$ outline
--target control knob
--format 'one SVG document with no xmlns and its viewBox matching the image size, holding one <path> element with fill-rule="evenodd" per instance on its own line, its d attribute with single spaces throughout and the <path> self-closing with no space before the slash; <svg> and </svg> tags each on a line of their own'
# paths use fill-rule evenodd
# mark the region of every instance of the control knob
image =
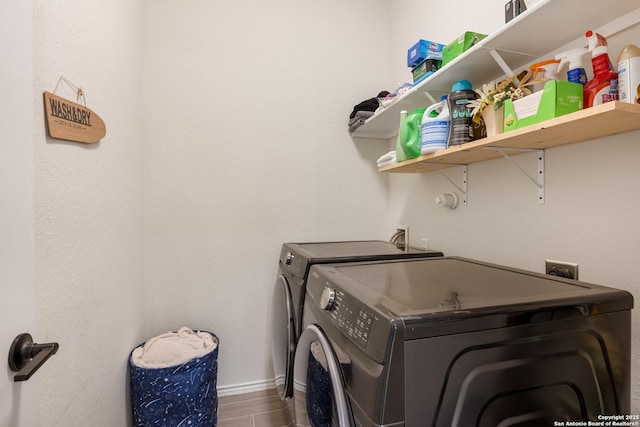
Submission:
<svg viewBox="0 0 640 427">
<path fill-rule="evenodd" d="M 293 253 L 289 251 L 286 253 L 285 264 L 287 265 L 291 265 L 295 257 Z"/>
<path fill-rule="evenodd" d="M 324 310 L 329 310 L 333 309 L 335 305 L 336 295 L 336 291 L 329 287 L 325 287 L 322 293 L 320 301 L 320 308 Z"/>
</svg>

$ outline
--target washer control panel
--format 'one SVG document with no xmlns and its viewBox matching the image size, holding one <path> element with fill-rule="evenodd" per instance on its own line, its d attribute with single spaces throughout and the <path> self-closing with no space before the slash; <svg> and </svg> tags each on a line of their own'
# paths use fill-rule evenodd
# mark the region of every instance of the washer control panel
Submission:
<svg viewBox="0 0 640 427">
<path fill-rule="evenodd" d="M 343 291 L 326 285 L 323 291 L 320 303 L 320 308 L 329 312 L 333 324 L 345 335 L 352 341 L 361 346 L 366 348 L 369 340 L 373 323 L 378 320 L 375 314 L 361 303 Z"/>
<path fill-rule="evenodd" d="M 335 307 L 336 295 L 336 291 L 328 286 L 323 289 L 320 301 L 320 306 L 323 310 L 327 310 L 327 311 L 331 310 Z"/>
</svg>

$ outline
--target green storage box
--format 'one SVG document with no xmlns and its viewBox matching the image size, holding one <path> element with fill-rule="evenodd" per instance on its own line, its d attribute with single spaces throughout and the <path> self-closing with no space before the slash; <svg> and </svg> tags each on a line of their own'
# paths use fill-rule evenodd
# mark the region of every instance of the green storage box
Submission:
<svg viewBox="0 0 640 427">
<path fill-rule="evenodd" d="M 414 84 L 416 84 L 435 72 L 440 68 L 441 60 L 427 59 L 420 64 L 412 70 L 413 80 Z"/>
<path fill-rule="evenodd" d="M 475 32 L 466 32 L 451 43 L 445 46 L 442 51 L 442 66 L 443 66 L 486 37 L 487 35 Z"/>
<path fill-rule="evenodd" d="M 546 83 L 542 91 L 533 94 L 514 102 L 510 99 L 505 100 L 504 107 L 504 132 L 516 129 L 581 110 L 583 107 L 583 85 L 566 81 L 551 80 Z M 518 103 L 530 103 L 539 99 L 533 114 L 522 117 L 518 117 L 517 112 L 519 108 Z"/>
</svg>

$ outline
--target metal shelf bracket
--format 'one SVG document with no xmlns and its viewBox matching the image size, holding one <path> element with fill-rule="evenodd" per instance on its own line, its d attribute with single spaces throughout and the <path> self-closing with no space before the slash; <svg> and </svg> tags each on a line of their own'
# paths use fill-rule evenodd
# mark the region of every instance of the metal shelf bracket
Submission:
<svg viewBox="0 0 640 427">
<path fill-rule="evenodd" d="M 434 169 L 442 176 L 457 189 L 462 193 L 462 200 L 463 206 L 467 206 L 468 192 L 468 165 L 464 164 L 452 166 L 462 166 L 462 185 L 460 186 L 449 177 L 440 169 Z M 442 166 L 442 163 L 433 163 L 425 162 L 423 163 L 438 166 Z M 453 165 L 447 164 L 448 167 Z"/>
<path fill-rule="evenodd" d="M 495 49 L 490 49 L 488 50 L 490 55 L 505 74 L 506 76 L 510 76 L 515 75 L 515 74 L 502 57 Z"/>
<path fill-rule="evenodd" d="M 485 149 L 495 150 L 499 153 L 526 176 L 538 189 L 538 204 L 545 204 L 545 171 L 544 164 L 545 154 L 544 150 L 508 148 L 500 147 L 485 147 Z M 537 172 L 536 177 L 532 176 L 517 163 L 505 152 L 506 150 L 520 152 L 537 152 Z"/>
<path fill-rule="evenodd" d="M 430 92 L 425 90 L 424 92 L 423 90 L 424 95 L 430 100 L 433 105 L 438 102 L 440 101 L 436 101 L 436 100 Z"/>
</svg>

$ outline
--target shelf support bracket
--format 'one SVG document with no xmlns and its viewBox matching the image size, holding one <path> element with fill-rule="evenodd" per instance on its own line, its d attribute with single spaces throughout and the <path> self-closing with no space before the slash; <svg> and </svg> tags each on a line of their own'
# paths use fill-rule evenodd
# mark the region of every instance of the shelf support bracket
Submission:
<svg viewBox="0 0 640 427">
<path fill-rule="evenodd" d="M 494 60 L 502 70 L 504 72 L 506 76 L 514 76 L 515 74 L 501 56 L 495 49 L 489 49 L 489 53 Z M 515 83 L 518 84 L 517 79 L 517 77 Z"/>
<path fill-rule="evenodd" d="M 431 102 L 433 104 L 437 103 L 439 101 L 436 101 L 432 94 L 428 91 L 423 91 L 424 94 Z"/>
<path fill-rule="evenodd" d="M 490 149 L 498 152 L 513 165 L 523 173 L 538 189 L 538 204 L 544 204 L 545 200 L 545 175 L 544 162 L 545 154 L 544 150 L 530 149 L 504 148 L 502 147 L 485 147 L 485 149 Z M 507 150 L 521 152 L 537 152 L 537 175 L 534 177 L 527 172 L 504 151 Z"/>
<path fill-rule="evenodd" d="M 436 171 L 457 189 L 462 193 L 462 200 L 463 206 L 467 206 L 468 190 L 468 165 L 463 164 L 461 165 L 456 165 L 462 167 L 462 186 L 460 186 L 456 183 L 449 177 L 440 169 L 435 169 Z M 433 165 L 437 165 L 442 166 L 442 163 L 434 163 L 424 162 L 422 163 Z M 446 166 L 451 166 L 450 164 Z"/>
</svg>

